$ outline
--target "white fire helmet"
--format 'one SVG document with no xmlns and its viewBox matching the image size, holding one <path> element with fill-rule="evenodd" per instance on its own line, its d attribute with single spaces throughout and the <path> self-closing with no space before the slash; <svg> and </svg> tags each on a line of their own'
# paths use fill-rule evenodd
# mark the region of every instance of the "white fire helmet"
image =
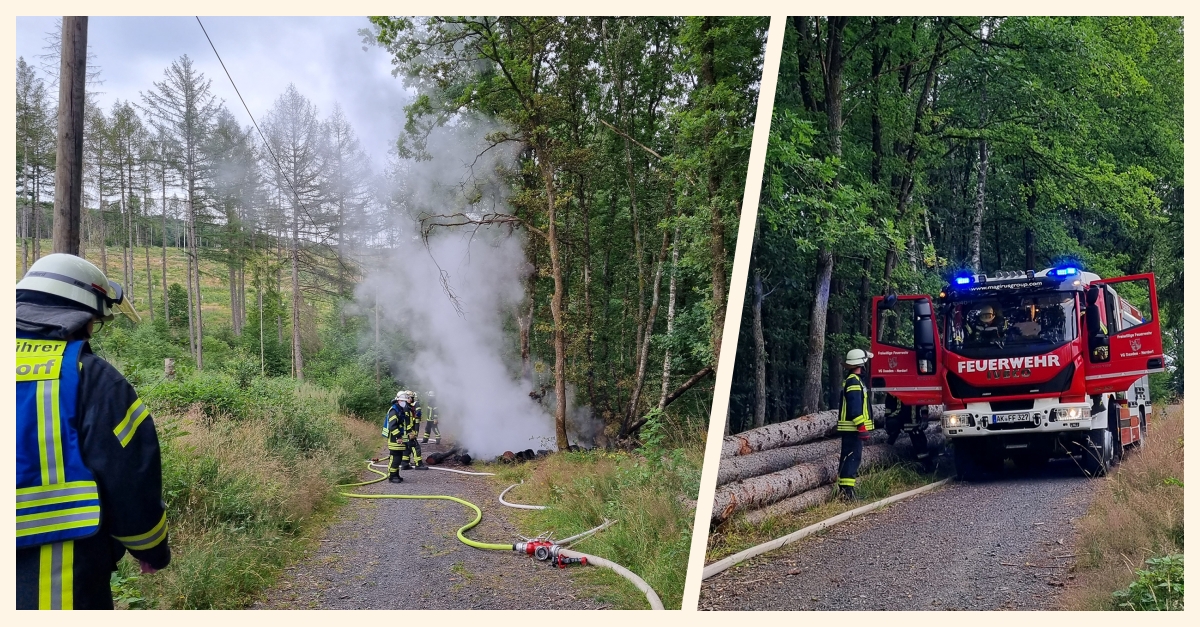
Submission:
<svg viewBox="0 0 1200 627">
<path fill-rule="evenodd" d="M 859 349 L 851 349 L 846 355 L 844 363 L 849 366 L 862 366 L 866 364 L 868 359 L 874 357 L 873 353 Z"/>
<path fill-rule="evenodd" d="M 124 296 L 121 286 L 115 282 L 109 281 L 102 271 L 93 264 L 77 256 L 63 253 L 54 253 L 37 260 L 17 285 L 15 289 L 48 293 L 77 303 L 94 311 L 100 320 L 111 321 L 117 312 L 123 313 L 136 322 L 140 322 L 140 317 Z"/>
</svg>

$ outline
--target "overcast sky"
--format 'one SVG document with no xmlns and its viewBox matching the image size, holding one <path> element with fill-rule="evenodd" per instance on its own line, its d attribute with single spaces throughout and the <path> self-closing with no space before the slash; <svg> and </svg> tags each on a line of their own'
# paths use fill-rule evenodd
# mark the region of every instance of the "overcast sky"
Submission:
<svg viewBox="0 0 1200 627">
<path fill-rule="evenodd" d="M 291 82 L 318 107 L 322 119 L 329 115 L 335 103 L 340 103 L 377 172 L 382 169 L 388 152 L 401 130 L 406 93 L 399 80 L 391 75 L 389 57 L 380 47 L 371 46 L 365 51 L 358 30 L 369 25 L 365 17 L 200 17 L 254 117 L 261 124 L 275 100 Z M 88 42 L 103 83 L 96 88 L 100 105 L 107 111 L 116 99 L 140 102 L 139 92 L 151 90 L 153 82 L 163 80 L 163 70 L 173 61 L 186 53 L 212 83 L 212 91 L 245 126 L 251 122 L 194 17 L 94 17 L 89 18 Z M 40 70 L 46 35 L 61 17 L 17 17 L 16 54 Z"/>
</svg>

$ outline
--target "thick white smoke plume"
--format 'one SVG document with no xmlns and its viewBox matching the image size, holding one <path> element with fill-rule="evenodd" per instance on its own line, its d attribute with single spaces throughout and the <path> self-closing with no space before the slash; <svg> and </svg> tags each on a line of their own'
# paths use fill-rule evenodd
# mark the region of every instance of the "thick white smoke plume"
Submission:
<svg viewBox="0 0 1200 627">
<path fill-rule="evenodd" d="M 508 450 L 554 448 L 553 416 L 530 397 L 531 383 L 519 381 L 520 363 L 513 364 L 513 338 L 504 332 L 525 298 L 523 281 L 532 269 L 525 256 L 522 232 L 500 227 L 439 228 L 428 238 L 428 248 L 418 235 L 417 216 L 453 214 L 462 211 L 505 212 L 503 185 L 494 179 L 495 168 L 513 157 L 496 150 L 487 152 L 487 161 L 474 159 L 486 146 L 481 129 L 453 128 L 435 132 L 428 145 L 432 160 L 410 162 L 394 183 L 406 209 L 393 219 L 403 223 L 390 225 L 403 235 L 390 243 L 394 248 L 379 267 L 372 267 L 355 292 L 359 312 L 371 317 L 378 297 L 380 329 L 400 332 L 413 343 L 413 351 L 389 356 L 401 386 L 418 392 L 424 404 L 438 407 L 442 437 L 465 447 L 474 457 L 489 458 Z M 448 285 L 457 304 L 446 293 Z M 464 197 L 475 201 L 465 207 Z"/>
</svg>

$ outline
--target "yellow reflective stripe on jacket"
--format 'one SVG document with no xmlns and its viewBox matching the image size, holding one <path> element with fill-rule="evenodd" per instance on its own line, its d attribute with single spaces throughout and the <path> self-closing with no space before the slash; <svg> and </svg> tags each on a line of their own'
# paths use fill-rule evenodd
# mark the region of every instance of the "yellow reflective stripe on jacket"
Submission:
<svg viewBox="0 0 1200 627">
<path fill-rule="evenodd" d="M 95 505 L 66 509 L 61 509 L 17 516 L 16 527 L 17 537 L 83 527 L 98 525 L 100 517 L 100 507 Z"/>
<path fill-rule="evenodd" d="M 59 389 L 59 380 L 39 381 L 36 384 L 38 431 L 38 451 L 43 485 L 62 483 L 64 478 L 64 465 L 60 434 Z"/>
<path fill-rule="evenodd" d="M 57 379 L 60 377 L 62 357 L 68 342 L 56 340 L 39 340 L 17 339 L 16 356 L 16 381 L 36 381 Z"/>
<path fill-rule="evenodd" d="M 165 512 L 157 524 L 149 531 L 145 533 L 133 536 L 113 536 L 127 548 L 133 550 L 148 550 L 160 544 L 167 535 L 168 529 L 166 514 Z"/>
<path fill-rule="evenodd" d="M 18 515 L 22 509 L 39 507 L 68 502 L 98 499 L 98 489 L 96 483 L 89 481 L 78 481 L 66 483 L 17 489 L 16 500 Z"/>
<path fill-rule="evenodd" d="M 869 399 L 860 377 L 854 374 L 849 374 L 845 380 L 839 417 L 836 427 L 836 431 L 857 431 L 860 425 L 866 425 L 867 430 L 873 430 L 873 425 L 869 417 Z M 861 392 L 863 396 L 863 405 L 862 414 L 852 417 L 847 417 L 845 399 L 847 392 Z"/>
<path fill-rule="evenodd" d="M 114 428 L 114 433 L 120 442 L 122 447 L 126 447 L 130 443 L 135 432 L 138 427 L 149 414 L 149 410 L 138 397 L 128 409 L 123 420 Z"/>
<path fill-rule="evenodd" d="M 73 599 L 74 541 L 66 541 L 46 544 L 40 547 L 39 564 L 38 609 L 43 610 L 73 610 Z"/>
</svg>

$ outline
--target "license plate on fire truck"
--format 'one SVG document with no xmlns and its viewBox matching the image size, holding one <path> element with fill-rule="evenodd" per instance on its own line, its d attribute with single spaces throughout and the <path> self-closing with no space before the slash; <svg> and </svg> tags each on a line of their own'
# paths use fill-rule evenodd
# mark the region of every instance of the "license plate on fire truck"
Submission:
<svg viewBox="0 0 1200 627">
<path fill-rule="evenodd" d="M 997 414 L 992 416 L 992 424 L 1004 423 L 1025 422 L 1030 421 L 1030 413 Z"/>
</svg>

